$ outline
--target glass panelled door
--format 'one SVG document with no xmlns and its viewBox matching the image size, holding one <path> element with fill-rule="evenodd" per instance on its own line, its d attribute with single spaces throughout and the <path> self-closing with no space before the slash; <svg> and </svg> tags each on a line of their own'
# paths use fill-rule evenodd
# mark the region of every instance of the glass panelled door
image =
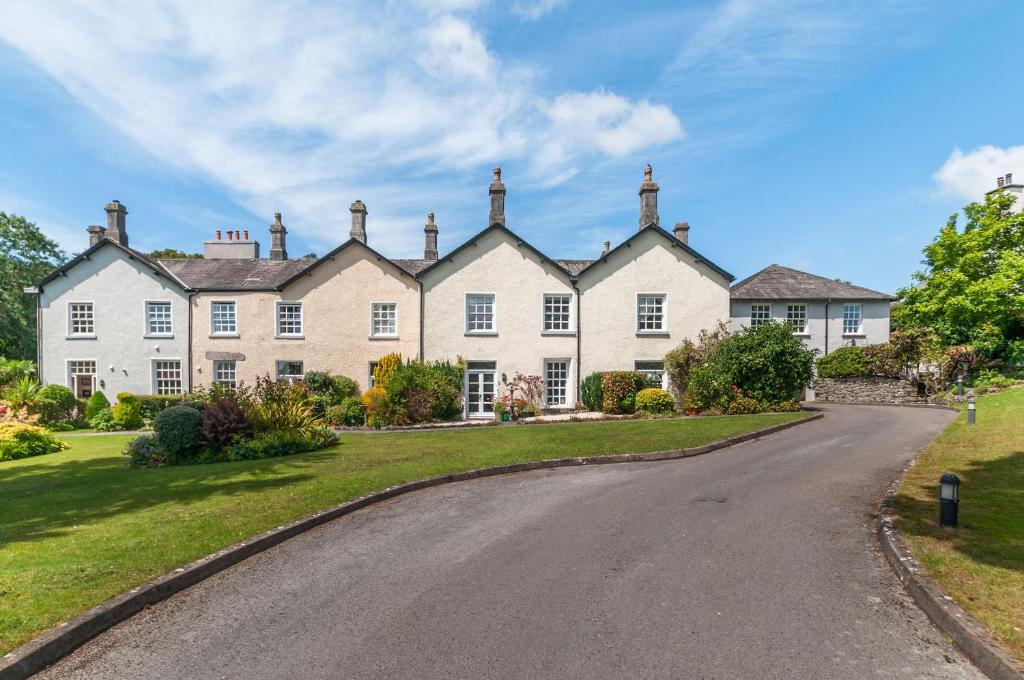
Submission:
<svg viewBox="0 0 1024 680">
<path fill-rule="evenodd" d="M 493 417 L 493 405 L 495 390 L 495 378 L 496 362 L 467 362 L 466 377 L 466 409 L 468 417 Z"/>
</svg>

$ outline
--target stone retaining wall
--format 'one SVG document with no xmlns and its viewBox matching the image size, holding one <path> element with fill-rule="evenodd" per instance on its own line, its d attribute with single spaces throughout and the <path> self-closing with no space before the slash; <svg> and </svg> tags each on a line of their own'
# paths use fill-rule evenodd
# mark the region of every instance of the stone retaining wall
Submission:
<svg viewBox="0 0 1024 680">
<path fill-rule="evenodd" d="M 908 380 L 874 376 L 867 377 L 835 378 L 817 378 L 813 386 L 816 401 L 842 402 L 912 403 L 924 401 L 918 394 L 916 383 Z"/>
</svg>

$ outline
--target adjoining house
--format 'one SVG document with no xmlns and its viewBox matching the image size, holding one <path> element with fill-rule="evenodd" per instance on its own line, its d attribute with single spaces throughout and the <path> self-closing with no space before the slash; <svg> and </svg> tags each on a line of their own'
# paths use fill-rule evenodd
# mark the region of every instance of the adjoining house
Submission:
<svg viewBox="0 0 1024 680">
<path fill-rule="evenodd" d="M 111 395 L 121 392 L 171 394 L 189 390 L 189 296 L 193 289 L 161 263 L 130 247 L 126 228 L 127 208 L 116 200 L 106 205 L 107 227 L 88 226 L 90 245 L 85 251 L 26 291 L 37 295 L 38 372 L 41 382 L 69 386 L 79 398 L 86 398 L 99 389 Z"/>
<path fill-rule="evenodd" d="M 842 346 L 877 344 L 887 342 L 890 334 L 890 309 L 894 296 L 844 282 L 773 264 L 732 286 L 731 294 L 731 329 L 735 331 L 771 320 L 788 324 L 807 346 L 818 351 L 818 356 L 823 356 Z"/>
</svg>

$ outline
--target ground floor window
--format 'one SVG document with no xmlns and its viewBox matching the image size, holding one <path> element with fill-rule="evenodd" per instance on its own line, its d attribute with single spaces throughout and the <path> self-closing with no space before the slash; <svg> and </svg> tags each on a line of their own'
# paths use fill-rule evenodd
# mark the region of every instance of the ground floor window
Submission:
<svg viewBox="0 0 1024 680">
<path fill-rule="evenodd" d="M 634 370 L 643 374 L 663 388 L 661 389 L 667 389 L 667 375 L 664 369 L 664 362 L 660 360 L 636 360 L 634 363 Z"/>
<path fill-rule="evenodd" d="M 154 377 L 155 393 L 161 395 L 180 394 L 182 391 L 182 377 L 181 364 L 180 360 L 159 360 L 154 362 Z"/>
<path fill-rule="evenodd" d="M 368 384 L 371 389 L 376 386 L 375 381 L 375 371 L 379 362 L 374 361 L 369 363 L 369 377 Z"/>
<path fill-rule="evenodd" d="M 546 360 L 544 373 L 546 405 L 550 407 L 566 406 L 568 402 L 568 392 L 569 360 Z"/>
<path fill-rule="evenodd" d="M 495 381 L 496 361 L 469 361 L 466 367 L 466 409 L 468 417 L 487 417 L 493 415 L 493 404 L 495 392 Z"/>
<path fill-rule="evenodd" d="M 304 379 L 303 361 L 281 360 L 276 361 L 276 376 L 278 380 L 285 380 L 289 382 L 294 382 Z"/>
<path fill-rule="evenodd" d="M 213 379 L 214 383 L 221 384 L 233 388 L 237 387 L 236 361 L 232 360 L 218 360 L 213 362 Z"/>
<path fill-rule="evenodd" d="M 96 360 L 70 360 L 68 363 L 68 384 L 77 398 L 87 398 L 91 396 L 95 389 L 96 371 Z"/>
</svg>

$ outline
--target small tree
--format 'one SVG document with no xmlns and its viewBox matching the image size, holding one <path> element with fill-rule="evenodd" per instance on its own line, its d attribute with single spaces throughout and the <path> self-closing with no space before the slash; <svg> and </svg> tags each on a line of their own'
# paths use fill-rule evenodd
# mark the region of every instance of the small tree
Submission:
<svg viewBox="0 0 1024 680">
<path fill-rule="evenodd" d="M 66 255 L 55 242 L 44 235 L 35 224 L 22 217 L 0 211 L 0 355 L 27 360 L 36 356 L 36 302 L 32 296 L 24 294 L 24 288 L 36 284 L 66 260 Z"/>
</svg>

